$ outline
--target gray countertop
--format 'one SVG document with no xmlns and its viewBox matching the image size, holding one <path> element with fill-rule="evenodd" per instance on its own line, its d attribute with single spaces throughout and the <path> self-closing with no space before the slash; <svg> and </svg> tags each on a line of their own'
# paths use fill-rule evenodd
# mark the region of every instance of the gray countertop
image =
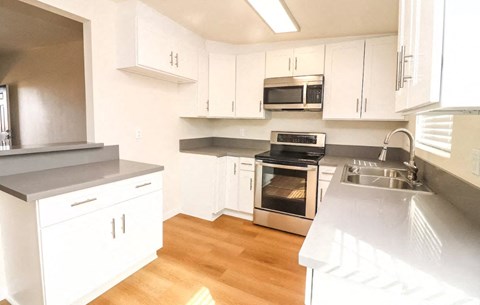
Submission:
<svg viewBox="0 0 480 305">
<path fill-rule="evenodd" d="M 188 149 L 181 149 L 180 152 L 187 153 L 207 155 L 215 156 L 220 157 L 228 156 L 237 157 L 246 157 L 253 158 L 257 154 L 261 153 L 265 151 L 265 149 L 253 148 L 238 148 L 234 147 L 212 146 L 203 147 Z"/>
<path fill-rule="evenodd" d="M 29 202 L 86 188 L 130 178 L 164 170 L 163 166 L 123 160 L 111 160 L 107 161 L 85 164 L 31 172 L 0 177 L 0 190 L 10 194 L 18 198 Z"/>
<path fill-rule="evenodd" d="M 76 142 L 72 142 L 68 143 L 59 143 L 39 145 L 8 146 L 0 146 L 0 156 L 5 156 L 20 155 L 41 153 L 62 151 L 77 150 L 86 149 L 99 148 L 105 145 L 102 143 Z"/>
<path fill-rule="evenodd" d="M 363 187 L 340 183 L 344 164 L 353 162 L 354 159 L 327 157 L 322 160 L 322 164 L 338 166 L 299 254 L 299 261 L 302 265 L 357 284 L 381 289 L 385 292 L 406 295 L 413 300 L 411 304 L 480 304 L 480 225 L 471 221 L 449 202 L 437 195 L 431 194 Z M 387 166 L 399 167 L 401 163 L 387 163 Z M 453 300 L 445 303 L 446 298 Z"/>
</svg>

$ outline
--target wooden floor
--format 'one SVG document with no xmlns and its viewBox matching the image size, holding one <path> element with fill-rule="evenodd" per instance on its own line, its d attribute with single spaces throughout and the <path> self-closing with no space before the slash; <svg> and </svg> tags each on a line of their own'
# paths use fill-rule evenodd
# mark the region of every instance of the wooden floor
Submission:
<svg viewBox="0 0 480 305">
<path fill-rule="evenodd" d="M 304 238 L 294 235 L 253 225 L 251 222 L 223 215 L 213 223 L 184 215 L 177 215 L 164 223 L 164 246 L 158 253 L 159 257 L 154 261 L 107 292 L 91 303 L 93 305 L 209 305 L 215 304 L 256 305 L 279 304 L 294 305 L 304 304 L 305 268 L 298 265 L 298 254 Z"/>
</svg>

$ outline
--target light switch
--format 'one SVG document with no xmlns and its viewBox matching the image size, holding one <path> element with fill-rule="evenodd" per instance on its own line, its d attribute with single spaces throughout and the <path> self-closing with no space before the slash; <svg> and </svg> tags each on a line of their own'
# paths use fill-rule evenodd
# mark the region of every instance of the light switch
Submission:
<svg viewBox="0 0 480 305">
<path fill-rule="evenodd" d="M 473 149 L 472 152 L 472 173 L 478 176 L 480 176 L 480 149 Z"/>
</svg>

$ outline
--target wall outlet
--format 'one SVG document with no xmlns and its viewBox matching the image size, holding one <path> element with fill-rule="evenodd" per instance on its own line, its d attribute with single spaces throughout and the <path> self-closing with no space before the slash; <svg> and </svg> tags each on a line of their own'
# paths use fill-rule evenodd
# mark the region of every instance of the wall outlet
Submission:
<svg viewBox="0 0 480 305">
<path fill-rule="evenodd" d="M 142 130 L 138 128 L 135 130 L 135 138 L 136 140 L 140 140 L 142 137 Z"/>
<path fill-rule="evenodd" d="M 472 173 L 475 175 L 480 176 L 480 149 L 472 149 Z"/>
</svg>

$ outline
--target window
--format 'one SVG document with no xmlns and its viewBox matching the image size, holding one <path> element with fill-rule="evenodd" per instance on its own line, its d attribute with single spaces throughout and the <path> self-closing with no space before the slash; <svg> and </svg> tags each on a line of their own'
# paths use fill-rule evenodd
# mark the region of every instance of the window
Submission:
<svg viewBox="0 0 480 305">
<path fill-rule="evenodd" d="M 420 148 L 444 157 L 450 157 L 453 125 L 453 115 L 437 115 L 428 114 L 426 115 L 418 115 L 416 125 L 416 138 L 417 146 Z"/>
</svg>

